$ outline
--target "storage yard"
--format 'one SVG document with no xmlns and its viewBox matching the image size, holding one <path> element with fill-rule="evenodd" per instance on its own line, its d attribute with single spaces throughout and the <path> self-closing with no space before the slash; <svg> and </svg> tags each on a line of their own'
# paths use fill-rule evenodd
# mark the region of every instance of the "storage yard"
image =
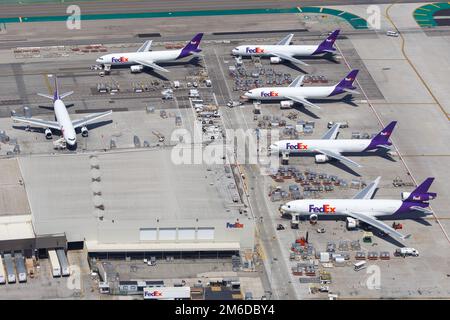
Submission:
<svg viewBox="0 0 450 320">
<path fill-rule="evenodd" d="M 0 299 L 26 298 L 61 299 L 154 299 L 153 289 L 170 299 L 303 299 L 446 298 L 450 297 L 449 270 L 449 174 L 447 166 L 449 154 L 448 103 L 444 86 L 434 84 L 446 73 L 436 65 L 448 63 L 448 57 L 437 56 L 435 62 L 416 46 L 418 38 L 437 50 L 449 44 L 447 30 L 433 36 L 417 31 L 404 33 L 409 58 L 402 55 L 400 38 L 386 36 L 385 31 L 353 30 L 350 26 L 315 14 L 270 15 L 270 19 L 280 21 L 279 30 L 269 30 L 260 17 L 246 16 L 245 22 L 235 16 L 216 18 L 228 22 L 226 30 L 207 29 L 209 19 L 180 18 L 180 25 L 191 25 L 180 32 L 180 26 L 161 26 L 159 19 L 147 20 L 145 32 L 161 32 L 152 43 L 152 51 L 180 48 L 198 31 L 207 30 L 201 44 L 203 56 L 165 64 L 170 74 L 147 69 L 137 74 L 126 68 L 102 69 L 94 63 L 101 54 L 135 51 L 147 38 L 133 37 L 137 27 L 125 20 L 115 39 L 105 36 L 108 23 L 90 21 L 88 33 L 66 42 L 63 29 L 57 36 L 58 46 L 49 43 L 43 32 L 31 24 L 27 38 L 34 37 L 32 47 L 0 41 L 0 167 L 5 174 L 0 178 L 0 253 Z M 436 177 L 431 189 L 439 195 L 431 203 L 434 216 L 419 220 L 409 219 L 384 222 L 412 238 L 400 241 L 362 223 L 358 227 L 333 218 L 314 222 L 281 214 L 279 208 L 288 201 L 302 199 L 349 199 L 381 175 L 374 199 L 399 199 L 427 177 Z M 370 139 L 392 120 L 399 121 L 391 137 L 392 150 L 350 155 L 362 168 L 349 167 L 338 161 L 316 162 L 314 156 L 279 156 L 280 165 L 270 169 L 266 163 L 269 144 L 258 146 L 259 162 L 242 162 L 233 151 L 232 129 L 248 133 L 256 141 L 269 130 L 280 139 L 319 139 L 336 122 L 342 123 L 337 139 Z M 54 119 L 49 100 L 36 95 L 37 91 L 52 95 L 52 74 L 58 75 L 60 91 L 75 91 L 65 100 L 72 120 L 87 114 L 112 110 L 112 115 L 88 126 L 89 136 L 78 135 L 78 150 L 64 149 L 56 133 L 49 140 L 42 130 L 11 121 L 12 115 Z M 346 94 L 313 102 L 322 109 L 243 100 L 241 94 L 255 87 L 286 87 L 299 75 L 305 74 L 304 87 L 335 85 L 353 69 L 360 70 L 355 84 L 361 95 Z M 273 44 L 292 31 L 294 44 L 318 44 L 336 27 L 341 27 L 336 56 L 304 58 L 309 67 L 285 63 L 271 63 L 270 59 L 233 57 L 230 50 L 243 43 Z M 393 11 L 394 20 L 409 31 L 413 22 L 403 17 L 401 10 L 412 10 L 419 5 L 403 4 Z M 383 17 L 382 30 L 393 29 Z M 17 26 L 11 26 L 9 37 L 14 38 Z M 410 66 L 417 63 L 421 78 Z M 354 6 L 357 14 L 366 6 Z M 222 154 L 211 154 L 214 147 Z M 432 96 L 426 86 L 434 88 Z"/>
</svg>

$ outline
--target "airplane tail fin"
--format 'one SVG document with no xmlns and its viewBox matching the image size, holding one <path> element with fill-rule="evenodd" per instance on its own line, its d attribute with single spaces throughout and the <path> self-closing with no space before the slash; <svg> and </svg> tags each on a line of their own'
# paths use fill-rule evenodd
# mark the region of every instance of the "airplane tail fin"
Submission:
<svg viewBox="0 0 450 320">
<path fill-rule="evenodd" d="M 369 145 L 366 149 L 367 150 L 372 150 L 381 147 L 387 148 L 393 144 L 389 141 L 389 139 L 397 123 L 397 121 L 392 121 L 374 137 L 372 139 Z"/>
<path fill-rule="evenodd" d="M 181 51 L 181 52 L 178 58 L 182 58 L 187 56 L 201 52 L 201 48 L 200 50 L 199 47 L 202 37 L 203 37 L 203 33 L 197 33 L 192 39 Z"/>
<path fill-rule="evenodd" d="M 358 93 L 360 92 L 355 91 L 356 87 L 353 86 L 353 84 L 359 71 L 358 69 L 353 69 L 355 70 L 350 71 L 350 73 L 338 83 L 334 86 L 334 90 L 331 92 L 329 96 L 332 96 L 346 92 L 353 94 Z"/>
<path fill-rule="evenodd" d="M 54 92 L 53 96 L 47 94 L 41 93 L 37 93 L 37 95 L 47 98 L 51 100 L 55 101 L 59 99 L 62 99 L 74 93 L 75 92 L 71 91 L 61 94 L 59 93 L 59 89 L 57 77 L 58 76 L 54 75 Z"/>
<path fill-rule="evenodd" d="M 403 200 L 405 201 L 412 202 L 418 202 L 420 203 L 428 201 L 433 199 L 437 197 L 437 193 L 429 192 L 428 191 L 430 187 L 434 180 L 434 177 L 429 177 L 423 182 L 413 191 L 410 194 L 407 199 Z"/>
<path fill-rule="evenodd" d="M 334 48 L 334 44 L 340 32 L 339 28 L 338 30 L 333 31 L 325 40 L 320 43 L 314 54 L 318 54 L 330 52 L 328 53 L 333 53 L 337 50 Z"/>
</svg>

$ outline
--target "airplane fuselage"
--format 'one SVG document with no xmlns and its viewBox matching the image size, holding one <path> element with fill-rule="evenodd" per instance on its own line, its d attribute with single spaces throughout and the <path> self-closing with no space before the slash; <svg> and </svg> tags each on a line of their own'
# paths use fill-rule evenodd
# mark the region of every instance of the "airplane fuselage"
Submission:
<svg viewBox="0 0 450 320">
<path fill-rule="evenodd" d="M 372 140 L 368 139 L 341 139 L 337 140 L 323 139 L 317 139 L 315 140 L 281 140 L 274 143 L 270 148 L 272 152 L 287 153 L 291 153 L 295 154 L 300 153 L 308 153 L 315 152 L 315 149 L 328 150 L 339 153 L 354 152 L 361 152 L 366 150 L 369 146 Z"/>
<path fill-rule="evenodd" d="M 162 62 L 167 62 L 174 61 L 182 57 L 181 56 L 182 49 L 177 50 L 172 50 L 144 52 L 134 52 L 116 53 L 105 55 L 96 60 L 98 62 L 103 64 L 118 65 L 127 65 L 140 64 L 135 61 L 150 61 L 155 63 Z"/>
<path fill-rule="evenodd" d="M 306 99 L 316 99 L 325 98 L 331 96 L 336 86 L 319 86 L 315 87 L 269 87 L 257 88 L 250 90 L 244 94 L 247 98 L 251 99 L 260 100 L 289 100 L 288 96 L 293 96 L 291 97 L 299 96 Z"/>
<path fill-rule="evenodd" d="M 309 216 L 313 214 L 317 215 L 320 220 L 320 216 L 337 217 L 347 216 L 349 212 L 363 213 L 368 216 L 377 217 L 389 216 L 398 213 L 409 211 L 401 200 L 362 199 L 313 199 L 309 200 L 299 200 L 291 201 L 282 206 L 282 211 L 285 213 L 295 213 L 304 216 Z"/>
<path fill-rule="evenodd" d="M 233 55 L 248 56 L 274 56 L 274 53 L 286 54 L 292 56 L 310 56 L 316 54 L 319 46 L 317 45 L 243 45 L 239 46 L 232 50 Z"/>
<path fill-rule="evenodd" d="M 76 146 L 76 133 L 74 127 L 70 118 L 66 107 L 63 101 L 58 99 L 54 103 L 54 111 L 56 120 L 59 124 L 61 133 L 64 139 L 68 145 L 72 146 Z"/>
</svg>

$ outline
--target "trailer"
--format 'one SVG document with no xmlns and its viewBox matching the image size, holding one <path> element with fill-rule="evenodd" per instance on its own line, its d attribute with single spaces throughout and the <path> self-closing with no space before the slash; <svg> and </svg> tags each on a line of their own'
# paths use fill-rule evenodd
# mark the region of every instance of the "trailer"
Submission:
<svg viewBox="0 0 450 320">
<path fill-rule="evenodd" d="M 8 283 L 15 283 L 16 281 L 16 277 L 15 270 L 11 254 L 10 255 L 9 253 L 4 255 L 4 258 L 6 269 L 8 281 Z"/>
<path fill-rule="evenodd" d="M 0 254 L 0 284 L 5 284 L 6 282 L 6 275 L 4 267 L 3 260 L 2 256 Z"/>
<path fill-rule="evenodd" d="M 70 274 L 70 270 L 69 265 L 64 249 L 57 249 L 56 252 L 60 264 L 61 270 L 61 276 L 69 276 Z"/>
<path fill-rule="evenodd" d="M 48 250 L 49 261 L 51 266 L 52 274 L 53 277 L 60 277 L 61 275 L 61 269 L 56 252 L 55 250 Z"/>
<path fill-rule="evenodd" d="M 32 258 L 26 258 L 25 262 L 28 275 L 30 278 L 34 278 L 35 274 L 34 267 L 34 263 Z"/>
<path fill-rule="evenodd" d="M 23 257 L 22 253 L 15 253 L 14 256 L 16 267 L 18 278 L 19 282 L 26 282 L 27 280 L 27 274 L 24 261 L 24 257 Z"/>
</svg>

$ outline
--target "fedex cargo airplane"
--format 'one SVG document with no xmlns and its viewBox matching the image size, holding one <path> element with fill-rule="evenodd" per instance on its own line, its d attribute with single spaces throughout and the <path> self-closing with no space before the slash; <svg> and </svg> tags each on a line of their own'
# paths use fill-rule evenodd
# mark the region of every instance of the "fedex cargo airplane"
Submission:
<svg viewBox="0 0 450 320">
<path fill-rule="evenodd" d="M 319 153 L 315 157 L 317 162 L 324 162 L 329 160 L 330 158 L 338 160 L 346 164 L 361 167 L 359 164 L 342 155 L 343 153 L 366 152 L 376 150 L 380 148 L 384 148 L 388 149 L 392 144 L 389 139 L 397 122 L 396 121 L 392 121 L 372 139 L 344 139 L 336 140 L 340 124 L 338 122 L 324 134 L 321 139 L 309 140 L 285 140 L 277 141 L 269 147 L 271 153 Z"/>
<path fill-rule="evenodd" d="M 52 129 L 59 130 L 63 137 L 67 147 L 70 149 L 75 149 L 77 144 L 75 128 L 76 129 L 81 127 L 81 133 L 83 137 L 87 137 L 88 133 L 87 124 L 106 116 L 112 113 L 112 110 L 100 113 L 95 113 L 73 121 L 70 118 L 66 107 L 62 99 L 72 94 L 74 92 L 72 91 L 60 94 L 58 89 L 57 76 L 54 77 L 55 83 L 55 91 L 53 96 L 41 93 L 37 94 L 41 96 L 53 100 L 53 107 L 56 121 L 43 120 L 35 118 L 21 117 L 13 116 L 12 120 L 25 123 L 45 128 L 45 135 L 47 139 L 52 139 Z"/>
<path fill-rule="evenodd" d="M 344 93 L 358 94 L 359 92 L 355 91 L 356 87 L 352 86 L 355 80 L 359 70 L 352 70 L 347 76 L 334 86 L 321 86 L 303 87 L 303 81 L 305 76 L 299 76 L 287 87 L 265 87 L 252 89 L 246 92 L 241 98 L 246 99 L 250 99 L 263 101 L 270 100 L 282 100 L 281 103 L 288 102 L 291 106 L 296 102 L 308 106 L 319 109 L 320 107 L 308 101 L 307 99 L 318 99 L 330 97 Z"/>
<path fill-rule="evenodd" d="M 358 193 L 351 199 L 308 199 L 291 201 L 280 207 L 280 211 L 284 214 L 291 214 L 309 217 L 310 221 L 316 221 L 320 218 L 327 218 L 331 217 L 336 218 L 347 217 L 348 222 L 353 221 L 356 225 L 356 220 L 361 221 L 378 229 L 385 233 L 404 240 L 410 237 L 410 235 L 405 236 L 381 221 L 379 220 L 397 220 L 411 217 L 405 217 L 406 214 L 413 213 L 413 218 L 422 218 L 432 214 L 428 201 L 436 198 L 437 193 L 427 192 L 435 178 L 428 178 L 413 191 L 410 193 L 402 193 L 402 200 L 378 199 L 372 199 L 381 177 L 379 177 Z"/>
<path fill-rule="evenodd" d="M 336 50 L 333 46 L 339 34 L 340 30 L 335 30 L 322 42 L 318 45 L 290 45 L 292 39 L 294 35 L 291 33 L 274 45 L 244 45 L 236 47 L 232 51 L 232 55 L 243 56 L 267 56 L 271 57 L 271 63 L 278 63 L 284 60 L 303 65 L 308 67 L 307 63 L 293 57 L 298 56 L 312 56 L 330 53 L 335 53 Z"/>
<path fill-rule="evenodd" d="M 198 33 L 183 49 L 156 51 L 149 51 L 152 43 L 152 40 L 147 41 L 135 52 L 115 53 L 104 55 L 98 58 L 95 62 L 105 65 L 131 65 L 130 67 L 132 72 L 141 71 L 145 66 L 159 71 L 168 72 L 170 71 L 158 65 L 157 62 L 172 62 L 186 57 L 192 55 L 200 55 L 201 49 L 198 48 L 204 33 Z"/>
</svg>

